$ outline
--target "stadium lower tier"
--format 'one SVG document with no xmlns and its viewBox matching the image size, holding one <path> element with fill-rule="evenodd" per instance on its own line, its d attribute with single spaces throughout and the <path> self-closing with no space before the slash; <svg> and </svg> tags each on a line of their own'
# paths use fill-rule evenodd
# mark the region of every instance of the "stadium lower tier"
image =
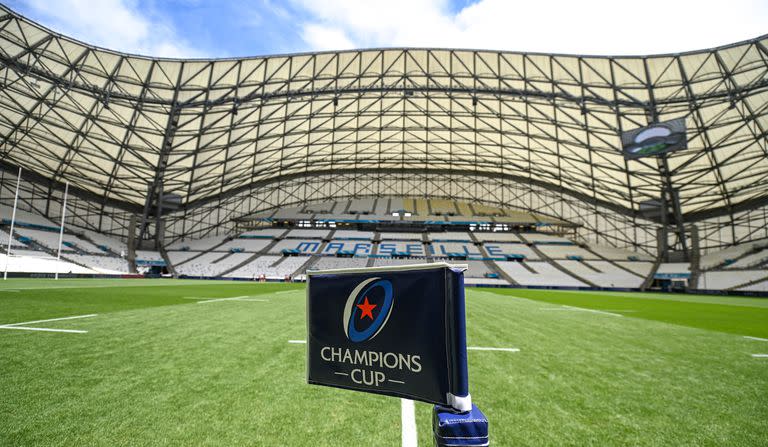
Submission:
<svg viewBox="0 0 768 447">
<path fill-rule="evenodd" d="M 287 279 L 302 280 L 308 270 L 319 270 L 390 266 L 438 262 L 448 259 L 428 257 L 397 257 L 375 256 L 367 257 L 307 256 L 303 255 L 287 256 L 273 254 L 213 252 L 170 251 L 168 255 L 178 275 L 190 277 L 281 280 Z M 620 264 L 608 261 L 589 261 L 562 260 L 550 262 L 540 261 L 525 262 L 469 259 L 448 262 L 467 265 L 465 276 L 467 285 L 476 285 L 542 287 L 564 287 L 639 288 L 651 270 L 652 262 L 624 262 Z"/>
</svg>

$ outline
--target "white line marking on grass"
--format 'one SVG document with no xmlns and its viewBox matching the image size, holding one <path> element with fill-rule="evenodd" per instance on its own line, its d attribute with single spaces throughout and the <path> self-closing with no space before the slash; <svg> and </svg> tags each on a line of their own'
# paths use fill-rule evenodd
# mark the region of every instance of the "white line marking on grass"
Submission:
<svg viewBox="0 0 768 447">
<path fill-rule="evenodd" d="M 514 352 L 520 352 L 520 348 L 514 348 L 492 347 L 479 347 L 471 346 L 466 348 L 469 350 L 482 351 L 493 351 Z"/>
<path fill-rule="evenodd" d="M 274 295 L 278 295 L 282 294 L 293 293 L 301 291 L 302 290 L 289 290 L 285 291 L 275 292 Z"/>
<path fill-rule="evenodd" d="M 417 447 L 418 443 L 415 415 L 415 406 L 413 400 L 401 398 L 401 414 L 402 436 L 402 447 Z"/>
<path fill-rule="evenodd" d="M 0 292 L 20 292 L 20 290 L 14 289 L 3 289 L 5 290 L 0 290 Z"/>
<path fill-rule="evenodd" d="M 751 356 L 754 358 L 768 358 L 768 354 L 752 354 Z"/>
<path fill-rule="evenodd" d="M 623 315 L 615 313 L 597 310 L 585 308 L 583 308 L 572 306 L 564 305 L 562 306 L 570 309 L 573 310 L 588 312 L 601 314 L 619 317 L 623 317 Z"/>
<path fill-rule="evenodd" d="M 89 331 L 81 330 L 58 329 L 46 328 L 33 327 L 15 326 L 0 326 L 0 329 L 21 330 L 35 331 L 50 332 L 75 333 L 86 333 Z"/>
<path fill-rule="evenodd" d="M 753 340 L 760 341 L 764 341 L 768 342 L 768 339 L 758 337 L 748 336 L 743 336 L 743 338 Z"/>
<path fill-rule="evenodd" d="M 291 344 L 305 344 L 307 343 L 306 340 L 288 340 L 288 343 Z"/>
<path fill-rule="evenodd" d="M 250 298 L 250 296 L 239 296 L 237 297 L 222 298 L 214 299 L 210 299 L 196 302 L 198 304 L 215 302 L 228 301 L 246 301 L 265 302 L 269 302 L 269 300 L 263 299 Z"/>
<path fill-rule="evenodd" d="M 568 307 L 551 307 L 549 308 L 541 308 L 538 310 L 557 311 L 589 311 L 605 313 L 613 312 L 630 313 L 638 312 L 637 310 L 619 309 L 606 309 L 599 311 L 584 308 Z"/>
<path fill-rule="evenodd" d="M 88 315 L 71 316 L 67 317 L 55 318 L 51 319 L 39 320 L 24 322 L 17 323 L 7 324 L 0 326 L 1 327 L 9 327 L 25 325 L 55 321 L 59 321 L 75 319 L 88 318 L 97 316 L 99 314 L 86 314 Z"/>
</svg>

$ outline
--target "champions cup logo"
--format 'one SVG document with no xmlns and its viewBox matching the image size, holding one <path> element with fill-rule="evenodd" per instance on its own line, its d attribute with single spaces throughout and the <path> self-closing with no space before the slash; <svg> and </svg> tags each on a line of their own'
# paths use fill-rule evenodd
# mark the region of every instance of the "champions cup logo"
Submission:
<svg viewBox="0 0 768 447">
<path fill-rule="evenodd" d="M 345 305 L 342 323 L 345 334 L 350 341 L 357 343 L 372 339 L 378 335 L 387 323 L 393 308 L 393 287 L 391 281 L 375 277 L 366 280 L 357 285 L 350 294 Z"/>
</svg>

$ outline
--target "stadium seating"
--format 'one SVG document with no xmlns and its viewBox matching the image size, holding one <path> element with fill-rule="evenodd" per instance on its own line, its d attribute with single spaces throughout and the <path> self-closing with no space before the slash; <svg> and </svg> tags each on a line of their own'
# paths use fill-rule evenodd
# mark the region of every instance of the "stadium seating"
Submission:
<svg viewBox="0 0 768 447">
<path fill-rule="evenodd" d="M 168 256 L 171 263 L 175 266 L 184 262 L 189 259 L 194 257 L 202 253 L 197 251 L 167 251 Z"/>
<path fill-rule="evenodd" d="M 545 262 L 514 262 L 498 261 L 497 265 L 518 284 L 526 286 L 569 287 L 588 287 L 588 285 L 562 272 L 550 264 Z"/>
<path fill-rule="evenodd" d="M 384 256 L 393 256 L 399 254 L 406 254 L 409 256 L 426 256 L 427 252 L 421 242 L 415 241 L 398 241 L 386 240 L 378 244 L 377 254 Z"/>
<path fill-rule="evenodd" d="M 178 241 L 166 247 L 167 250 L 180 250 L 203 251 L 208 250 L 220 244 L 225 240 L 225 236 L 215 236 L 203 239 L 195 239 L 183 241 Z"/>
<path fill-rule="evenodd" d="M 14 273 L 18 272 L 29 273 L 62 273 L 85 274 L 96 274 L 100 272 L 74 264 L 65 260 L 59 260 L 49 255 L 39 252 L 23 250 L 19 250 L 9 258 L 4 254 L 0 254 L 0 267 L 5 268 L 7 259 L 8 265 L 8 272 Z"/>
<path fill-rule="evenodd" d="M 768 280 L 768 270 L 751 270 L 747 271 L 717 271 L 703 272 L 699 277 L 698 288 L 704 290 L 721 290 L 733 288 L 750 282 L 762 279 Z"/>
<path fill-rule="evenodd" d="M 430 233 L 427 235 L 429 240 L 433 241 L 452 242 L 472 242 L 472 237 L 468 233 L 464 232 L 444 232 L 440 233 Z"/>
<path fill-rule="evenodd" d="M 234 278 L 240 278 L 257 279 L 264 275 L 267 279 L 274 280 L 283 280 L 287 276 L 294 275 L 310 258 L 307 256 L 286 256 L 266 256 L 260 256 L 254 260 L 232 272 L 225 275 L 225 277 Z"/>
<path fill-rule="evenodd" d="M 506 280 L 499 278 L 484 278 L 470 277 L 466 277 L 464 281 L 465 285 L 489 286 L 509 286 L 509 284 Z"/>
<path fill-rule="evenodd" d="M 224 276 L 235 278 L 250 278 L 257 279 L 262 275 L 266 275 L 275 276 L 270 266 L 283 258 L 282 256 L 274 256 L 266 255 L 264 256 L 260 256 L 247 264 Z"/>
<path fill-rule="evenodd" d="M 447 257 L 453 254 L 456 254 L 466 256 L 480 256 L 481 254 L 479 248 L 470 242 L 465 243 L 449 242 L 432 242 L 431 247 L 430 254 L 437 257 Z"/>
<path fill-rule="evenodd" d="M 709 252 L 701 257 L 700 262 L 700 268 L 704 270 L 712 269 L 726 264 L 730 261 L 734 261 L 743 256 L 749 253 L 757 248 L 768 247 L 768 240 L 762 239 L 764 240 L 755 241 L 732 246 L 719 250 Z"/>
<path fill-rule="evenodd" d="M 625 261 L 629 260 L 642 261 L 651 261 L 655 258 L 651 256 L 643 253 L 640 253 L 625 249 L 599 245 L 590 245 L 590 250 L 607 259 L 617 261 Z"/>
<path fill-rule="evenodd" d="M 269 249 L 269 253 L 277 254 L 281 254 L 284 250 L 293 251 L 304 254 L 314 254 L 319 250 L 323 243 L 321 240 L 284 239 L 276 244 Z"/>
<path fill-rule="evenodd" d="M 646 279 L 651 272 L 653 266 L 653 262 L 644 262 L 620 261 L 616 261 L 616 265 L 617 264 L 626 269 L 631 271 L 640 276 Z"/>
<path fill-rule="evenodd" d="M 301 220 L 311 219 L 314 214 L 312 213 L 307 213 L 303 212 L 302 207 L 290 207 L 286 208 L 281 208 L 274 214 L 273 218 L 277 220 L 282 220 L 284 219 L 289 220 L 293 219 L 294 220 L 298 219 Z"/>
<path fill-rule="evenodd" d="M 334 234 L 334 239 L 365 240 L 373 240 L 375 233 L 372 231 L 343 230 L 337 230 Z"/>
<path fill-rule="evenodd" d="M 243 262 L 253 255 L 252 253 L 233 253 L 211 252 L 203 255 L 193 260 L 176 267 L 177 273 L 181 275 L 208 277 L 215 277 Z"/>
<path fill-rule="evenodd" d="M 528 260 L 538 260 L 540 259 L 539 255 L 526 245 L 518 243 L 485 243 L 483 246 L 488 256 L 495 258 L 503 258 L 507 256 L 522 256 Z"/>
<path fill-rule="evenodd" d="M 377 200 L 372 214 L 381 216 L 388 215 L 388 211 L 390 199 L 386 198 L 380 198 Z"/>
<path fill-rule="evenodd" d="M 137 250 L 135 253 L 136 260 L 138 261 L 140 260 L 152 262 L 165 262 L 162 256 L 159 252 L 155 251 L 143 250 Z"/>
<path fill-rule="evenodd" d="M 477 240 L 487 242 L 521 242 L 521 240 L 515 233 L 501 232 L 475 232 L 474 235 Z"/>
<path fill-rule="evenodd" d="M 433 213 L 440 215 L 447 214 L 458 214 L 455 206 L 455 202 L 450 200 L 440 199 L 431 199 L 430 202 L 431 208 Z"/>
<path fill-rule="evenodd" d="M 327 237 L 331 230 L 325 229 L 305 229 L 299 228 L 297 229 L 293 229 L 284 237 L 291 238 L 297 238 L 318 239 L 322 239 Z"/>
<path fill-rule="evenodd" d="M 466 261 L 460 261 L 456 263 L 467 264 L 468 269 L 465 273 L 465 277 L 470 278 L 483 278 L 487 275 L 493 273 L 483 261 L 471 260 Z"/>
<path fill-rule="evenodd" d="M 546 244 L 572 244 L 573 242 L 565 238 L 558 236 L 548 234 L 538 233 L 520 233 L 521 238 L 529 243 Z"/>
<path fill-rule="evenodd" d="M 30 212 L 17 207 L 15 218 L 15 222 L 17 226 L 24 226 L 26 225 L 39 226 L 54 230 L 58 230 L 60 227 L 60 223 L 56 223 L 34 212 Z M 13 214 L 13 207 L 4 205 L 0 205 L 0 218 L 4 224 L 5 223 L 10 224 Z"/>
<path fill-rule="evenodd" d="M 267 275 L 268 278 L 282 279 L 287 276 L 303 273 L 298 271 L 304 264 L 308 262 L 309 257 L 305 256 L 289 256 L 291 257 L 286 257 L 271 268 L 271 277 L 269 273 Z"/>
<path fill-rule="evenodd" d="M 768 281 L 763 281 L 748 286 L 739 288 L 737 289 L 738 291 L 751 292 L 768 292 Z"/>
<path fill-rule="evenodd" d="M 538 249 L 547 256 L 552 259 L 584 259 L 597 260 L 599 257 L 587 250 L 575 245 L 537 245 Z"/>
<path fill-rule="evenodd" d="M 3 250 L 7 249 L 9 237 L 9 233 L 1 229 L 0 230 L 0 246 Z M 12 243 L 12 247 L 20 247 L 22 248 L 28 246 L 22 242 L 21 242 L 14 238 Z"/>
<path fill-rule="evenodd" d="M 744 268 L 748 268 L 757 266 L 768 262 L 768 249 L 762 249 L 755 253 L 750 254 L 741 258 L 730 264 L 724 267 L 725 269 Z"/>
<path fill-rule="evenodd" d="M 16 235 L 30 238 L 39 244 L 49 249 L 54 251 L 58 250 L 59 240 L 60 234 L 57 232 L 40 230 L 25 228 L 18 228 L 14 230 Z M 71 248 L 66 244 L 72 244 L 78 249 L 86 252 L 100 254 L 104 252 L 91 243 L 87 241 L 70 234 L 63 233 L 62 251 L 71 251 Z"/>
<path fill-rule="evenodd" d="M 366 267 L 369 258 L 361 258 L 359 257 L 353 258 L 327 257 L 323 257 L 311 268 L 317 270 L 340 269 Z"/>
<path fill-rule="evenodd" d="M 637 288 L 641 286 L 645 278 L 628 272 L 606 261 L 590 261 L 558 260 L 557 263 L 575 275 L 601 287 L 632 288 Z"/>
<path fill-rule="evenodd" d="M 288 230 L 284 228 L 264 228 L 262 229 L 247 231 L 241 234 L 240 237 L 245 237 L 272 238 L 276 238 L 281 236 Z"/>
<path fill-rule="evenodd" d="M 241 250 L 247 252 L 259 252 L 265 249 L 268 245 L 272 243 L 272 239 L 235 238 L 216 248 L 216 251 L 222 251 Z"/>
<path fill-rule="evenodd" d="M 422 264 L 429 263 L 429 260 L 425 258 L 374 258 L 374 266 L 380 267 L 381 266 L 392 266 L 407 265 Z"/>
<path fill-rule="evenodd" d="M 685 275 L 690 274 L 690 263 L 661 263 L 658 268 L 656 274 L 675 275 Z"/>
<path fill-rule="evenodd" d="M 387 240 L 404 241 L 413 240 L 422 241 L 422 233 L 404 232 L 380 232 L 380 240 Z"/>
<path fill-rule="evenodd" d="M 328 255 L 342 254 L 365 255 L 372 254 L 374 246 L 372 242 L 368 241 L 350 240 L 332 240 L 326 244 L 326 246 L 321 250 L 321 254 Z"/>
<path fill-rule="evenodd" d="M 89 230 L 79 230 L 97 246 L 104 246 L 116 254 L 121 255 L 127 255 L 127 244 L 117 239 Z"/>
<path fill-rule="evenodd" d="M 307 204 L 304 208 L 304 213 L 315 214 L 328 214 L 333 212 L 337 208 L 341 211 L 345 208 L 346 202 L 344 205 L 337 207 L 336 202 L 332 201 L 324 201 L 326 202 L 313 203 Z"/>
<path fill-rule="evenodd" d="M 354 199 L 350 201 L 348 208 L 348 212 L 351 214 L 374 214 L 374 207 L 375 199 Z"/>
<path fill-rule="evenodd" d="M 79 255 L 81 254 L 66 254 L 67 259 L 82 265 L 84 265 L 93 270 L 100 273 L 111 274 L 124 274 L 130 272 L 130 270 L 127 259 L 111 256 Z"/>
</svg>

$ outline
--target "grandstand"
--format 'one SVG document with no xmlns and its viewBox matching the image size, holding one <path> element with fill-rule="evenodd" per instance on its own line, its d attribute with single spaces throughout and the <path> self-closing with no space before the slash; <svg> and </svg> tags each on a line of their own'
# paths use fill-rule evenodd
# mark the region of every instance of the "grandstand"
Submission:
<svg viewBox="0 0 768 447">
<path fill-rule="evenodd" d="M 768 279 L 768 201 L 764 136 L 767 121 L 765 37 L 702 51 L 646 57 L 577 57 L 503 52 L 414 49 L 368 50 L 198 61 L 146 58 L 101 49 L 58 35 L 2 6 L 0 41 L 4 88 L 0 94 L 2 153 L 0 164 L 0 239 L 12 274 L 130 275 L 141 274 L 199 278 L 300 280 L 307 270 L 402 264 L 446 260 L 468 263 L 467 284 L 488 286 L 703 290 L 751 293 L 763 290 Z M 621 151 L 621 131 L 681 117 L 686 120 L 687 148 L 653 159 L 625 159 Z M 50 262 L 58 256 L 65 183 L 69 192 L 58 267 Z M 22 170 L 13 234 L 9 239 L 18 169 Z M 58 113 L 40 113 L 40 107 L 52 108 Z"/>
</svg>

